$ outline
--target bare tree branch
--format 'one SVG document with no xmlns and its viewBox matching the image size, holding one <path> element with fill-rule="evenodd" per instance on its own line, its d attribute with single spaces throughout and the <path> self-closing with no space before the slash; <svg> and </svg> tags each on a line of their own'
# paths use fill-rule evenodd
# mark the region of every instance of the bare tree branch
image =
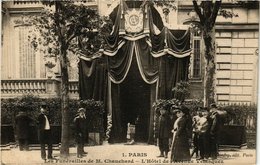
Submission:
<svg viewBox="0 0 260 165">
<path fill-rule="evenodd" d="M 222 2 L 221 0 L 217 0 L 214 5 L 214 7 L 210 18 L 211 20 L 209 21 L 213 24 L 210 25 L 214 26 L 214 24 L 215 24 L 218 13 L 219 10 Z"/>
<path fill-rule="evenodd" d="M 196 0 L 193 0 L 193 4 L 195 12 L 197 13 L 200 19 L 201 24 L 203 24 L 205 21 L 205 17 L 203 16 L 201 11 L 198 5 Z"/>
</svg>

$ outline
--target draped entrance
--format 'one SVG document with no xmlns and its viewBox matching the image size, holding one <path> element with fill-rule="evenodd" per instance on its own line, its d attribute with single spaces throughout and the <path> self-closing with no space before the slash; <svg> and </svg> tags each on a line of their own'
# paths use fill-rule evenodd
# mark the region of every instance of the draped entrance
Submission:
<svg viewBox="0 0 260 165">
<path fill-rule="evenodd" d="M 136 26 L 143 26 L 141 32 L 123 32 L 125 29 L 131 31 L 132 27 L 124 27 L 128 24 L 126 19 L 131 17 L 131 15 L 122 19 L 121 14 L 123 8 L 126 12 L 126 4 L 119 4 L 110 15 L 114 23 L 113 31 L 106 38 L 105 50 L 100 52 L 100 55 L 89 58 L 84 57 L 80 59 L 79 68 L 79 83 L 80 97 L 82 100 L 89 99 L 102 100 L 106 106 L 106 115 L 112 115 L 112 128 L 107 130 L 106 123 L 103 124 L 109 135 L 109 142 L 124 142 L 126 139 L 126 129 L 127 123 L 134 123 L 137 116 L 140 116 L 142 125 L 141 129 L 144 134 L 140 134 L 140 141 L 145 141 L 149 143 L 154 143 L 154 110 L 152 106 L 157 99 L 170 99 L 172 96 L 172 89 L 179 81 L 188 79 L 188 72 L 190 57 L 190 35 L 189 30 L 170 30 L 162 25 L 155 8 L 152 6 L 146 6 L 144 12 L 142 13 L 143 10 L 137 10 L 135 14 L 140 13 L 139 17 L 143 17 L 143 24 L 136 23 Z M 155 26 L 159 29 L 160 33 L 155 32 Z M 139 20 L 137 15 L 135 15 L 135 21 Z"/>
</svg>

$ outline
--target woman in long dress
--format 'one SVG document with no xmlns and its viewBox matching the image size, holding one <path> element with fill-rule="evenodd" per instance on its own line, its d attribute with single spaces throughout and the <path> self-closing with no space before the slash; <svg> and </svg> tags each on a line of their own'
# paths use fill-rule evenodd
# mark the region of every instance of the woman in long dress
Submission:
<svg viewBox="0 0 260 165">
<path fill-rule="evenodd" d="M 191 159 L 189 148 L 189 123 L 190 125 L 189 116 L 189 111 L 187 107 L 182 107 L 176 111 L 178 119 L 175 121 L 173 131 L 173 138 L 171 150 L 171 162 L 175 162 L 190 161 Z"/>
</svg>

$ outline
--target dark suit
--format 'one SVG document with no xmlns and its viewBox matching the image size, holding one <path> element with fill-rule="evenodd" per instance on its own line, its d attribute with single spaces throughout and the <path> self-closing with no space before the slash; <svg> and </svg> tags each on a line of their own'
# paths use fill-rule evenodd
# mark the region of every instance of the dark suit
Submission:
<svg viewBox="0 0 260 165">
<path fill-rule="evenodd" d="M 47 143 L 48 149 L 48 159 L 51 159 L 52 157 L 52 140 L 51 129 L 47 130 L 45 130 L 46 120 L 45 116 L 44 114 L 40 114 L 38 117 L 38 131 L 39 141 L 41 145 L 41 155 L 42 159 L 46 159 L 45 143 L 46 145 Z M 49 122 L 50 122 L 49 118 L 50 117 L 46 116 Z"/>
<path fill-rule="evenodd" d="M 218 140 L 219 134 L 221 127 L 220 117 L 217 112 L 212 112 L 208 118 L 209 124 L 209 133 L 210 139 L 209 143 L 210 146 L 209 150 L 210 148 L 210 156 L 214 159 L 218 158 L 217 157 L 218 151 Z"/>
<path fill-rule="evenodd" d="M 28 145 L 28 141 L 29 135 L 30 124 L 32 121 L 33 120 L 29 117 L 28 117 L 26 113 L 22 112 L 21 112 L 16 116 L 15 121 L 15 129 L 17 137 L 19 144 L 19 149 L 21 150 L 25 150 L 23 149 L 27 150 L 29 149 Z"/>
<path fill-rule="evenodd" d="M 86 139 L 87 133 L 87 121 L 86 117 L 82 117 L 78 116 L 74 118 L 75 130 L 75 137 L 77 145 L 77 156 L 82 156 L 82 155 L 84 152 L 84 143 Z"/>
<path fill-rule="evenodd" d="M 171 120 L 168 114 L 162 114 L 164 115 L 160 115 L 159 120 L 158 138 L 159 140 L 159 148 L 161 152 L 162 155 L 164 151 L 167 154 L 169 151 L 169 139 L 171 135 L 171 128 L 172 130 L 171 126 L 172 126 Z"/>
</svg>

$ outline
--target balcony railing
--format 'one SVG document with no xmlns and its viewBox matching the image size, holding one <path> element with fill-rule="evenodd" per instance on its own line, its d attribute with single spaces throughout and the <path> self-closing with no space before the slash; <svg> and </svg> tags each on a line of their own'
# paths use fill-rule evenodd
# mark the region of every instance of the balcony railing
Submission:
<svg viewBox="0 0 260 165">
<path fill-rule="evenodd" d="M 39 2 L 39 0 L 14 0 L 14 2 L 13 0 L 14 4 L 38 4 Z"/>
<path fill-rule="evenodd" d="M 60 81 L 52 79 L 13 79 L 11 80 L 1 80 L 1 97 L 4 98 L 11 98 L 24 95 L 27 94 L 31 94 L 36 95 L 43 98 L 50 97 L 58 97 L 60 94 Z M 78 81 L 70 81 L 69 84 L 69 93 L 70 97 L 74 98 L 78 98 Z"/>
</svg>

